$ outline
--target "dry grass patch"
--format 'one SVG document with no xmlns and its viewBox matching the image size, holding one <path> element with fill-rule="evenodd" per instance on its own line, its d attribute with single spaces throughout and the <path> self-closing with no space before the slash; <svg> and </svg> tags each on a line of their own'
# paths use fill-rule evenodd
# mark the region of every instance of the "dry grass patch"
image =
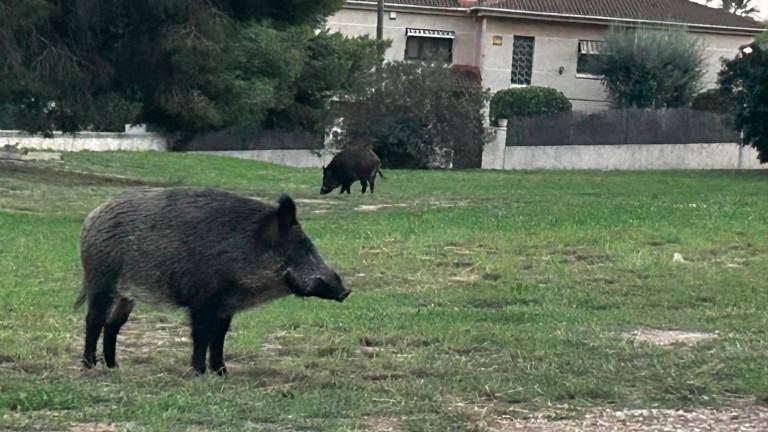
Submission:
<svg viewBox="0 0 768 432">
<path fill-rule="evenodd" d="M 678 344 L 691 346 L 700 342 L 716 338 L 720 335 L 716 333 L 712 333 L 689 331 L 670 330 L 648 329 L 638 329 L 623 335 L 626 338 L 636 343 L 646 343 L 659 346 L 669 346 Z"/>
</svg>

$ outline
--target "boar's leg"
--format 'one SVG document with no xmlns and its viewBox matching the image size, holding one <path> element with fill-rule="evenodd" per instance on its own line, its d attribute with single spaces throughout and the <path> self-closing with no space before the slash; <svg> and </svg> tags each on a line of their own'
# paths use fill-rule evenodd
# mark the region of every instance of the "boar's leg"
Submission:
<svg viewBox="0 0 768 432">
<path fill-rule="evenodd" d="M 108 310 L 112 303 L 112 297 L 106 293 L 98 291 L 88 296 L 88 311 L 86 317 L 86 331 L 85 344 L 82 362 L 86 368 L 90 368 L 96 365 L 96 349 L 98 340 L 105 322 Z"/>
<path fill-rule="evenodd" d="M 199 374 L 204 374 L 206 370 L 206 355 L 211 337 L 213 328 L 217 319 L 216 314 L 215 307 L 209 306 L 200 309 L 190 310 L 191 329 L 193 344 L 193 352 L 191 360 L 191 364 L 194 370 Z"/>
<path fill-rule="evenodd" d="M 215 371 L 218 375 L 222 376 L 226 375 L 227 371 L 223 359 L 223 347 L 226 334 L 229 329 L 232 317 L 233 316 L 217 316 L 214 322 L 209 343 L 209 366 L 211 371 Z"/>
<path fill-rule="evenodd" d="M 361 178 L 360 180 L 362 187 L 362 193 L 365 194 L 367 187 L 367 182 L 365 178 Z"/>
<path fill-rule="evenodd" d="M 117 336 L 121 328 L 127 320 L 134 306 L 134 302 L 125 298 L 119 298 L 114 304 L 104 326 L 103 347 L 104 359 L 105 363 L 108 368 L 113 368 L 117 366 L 115 359 L 116 355 L 116 346 Z"/>
<path fill-rule="evenodd" d="M 376 174 L 375 173 L 370 177 L 369 181 L 370 187 L 370 193 L 372 194 L 374 193 L 375 181 Z"/>
</svg>

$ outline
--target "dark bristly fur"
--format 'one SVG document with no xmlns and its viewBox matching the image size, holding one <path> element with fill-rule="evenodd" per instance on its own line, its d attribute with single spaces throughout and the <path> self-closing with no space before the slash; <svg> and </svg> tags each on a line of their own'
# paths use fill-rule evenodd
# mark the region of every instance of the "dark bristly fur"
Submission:
<svg viewBox="0 0 768 432">
<path fill-rule="evenodd" d="M 286 196 L 281 196 L 277 207 L 218 190 L 199 188 L 171 188 L 167 189 L 135 189 L 123 193 L 94 210 L 86 219 L 81 235 L 81 259 L 84 272 L 83 291 L 75 304 L 88 303 L 83 364 L 90 369 L 96 362 L 96 343 L 103 329 L 104 360 L 108 368 L 115 367 L 115 342 L 120 328 L 127 320 L 135 302 L 162 303 L 184 307 L 189 310 L 193 343 L 192 367 L 199 373 L 205 373 L 206 350 L 210 352 L 209 365 L 212 370 L 224 375 L 223 342 L 234 312 L 286 295 L 313 296 L 341 301 L 349 294 L 338 275 L 325 263 L 299 225 L 293 200 Z"/>
<path fill-rule="evenodd" d="M 380 169 L 381 162 L 376 154 L 369 148 L 350 148 L 344 150 L 336 155 L 328 166 L 323 168 L 323 183 L 321 189 L 321 194 L 327 194 L 339 186 L 341 186 L 340 194 L 346 191 L 349 195 L 352 183 L 359 180 L 362 186 L 362 193 L 364 194 L 368 185 L 370 185 L 370 192 L 374 194 L 375 180 L 378 173 L 383 179 L 385 178 Z"/>
</svg>

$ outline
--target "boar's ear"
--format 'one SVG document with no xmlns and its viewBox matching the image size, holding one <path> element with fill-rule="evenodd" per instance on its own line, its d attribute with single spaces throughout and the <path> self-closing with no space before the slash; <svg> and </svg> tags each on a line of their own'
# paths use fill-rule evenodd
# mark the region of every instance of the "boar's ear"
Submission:
<svg viewBox="0 0 768 432">
<path fill-rule="evenodd" d="M 286 233 L 291 227 L 297 223 L 296 214 L 296 207 L 294 201 L 287 195 L 282 195 L 278 201 L 277 217 L 279 232 L 282 234 Z"/>
</svg>

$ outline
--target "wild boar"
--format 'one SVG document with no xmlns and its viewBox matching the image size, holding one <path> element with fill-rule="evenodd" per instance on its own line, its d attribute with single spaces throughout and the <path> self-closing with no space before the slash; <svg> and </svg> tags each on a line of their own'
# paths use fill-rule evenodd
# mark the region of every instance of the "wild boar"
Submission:
<svg viewBox="0 0 768 432">
<path fill-rule="evenodd" d="M 210 353 L 209 368 L 222 376 L 227 372 L 223 359 L 224 340 L 235 312 L 277 298 L 291 294 L 343 301 L 350 293 L 337 273 L 328 266 L 303 231 L 297 219 L 295 202 L 285 194 L 279 198 L 277 207 L 222 191 L 204 188 L 130 189 L 98 207 L 88 215 L 81 233 L 81 258 L 83 270 L 83 287 L 75 306 L 87 301 L 86 332 L 83 363 L 86 368 L 95 366 L 97 341 L 103 328 L 103 354 L 107 368 L 116 367 L 116 338 L 121 327 L 127 320 L 136 301 L 154 304 L 162 303 L 188 308 L 193 343 L 192 366 L 200 375 L 206 371 L 206 351 Z"/>
<path fill-rule="evenodd" d="M 359 180 L 362 186 L 362 193 L 364 194 L 368 185 L 370 185 L 370 192 L 374 193 L 376 174 L 380 174 L 382 178 L 385 178 L 380 169 L 381 162 L 377 155 L 369 148 L 362 149 L 354 148 L 350 148 L 344 150 L 336 155 L 327 167 L 323 167 L 323 180 L 320 194 L 327 194 L 339 186 L 341 186 L 340 193 L 350 193 L 350 187 L 354 182 Z"/>
</svg>

